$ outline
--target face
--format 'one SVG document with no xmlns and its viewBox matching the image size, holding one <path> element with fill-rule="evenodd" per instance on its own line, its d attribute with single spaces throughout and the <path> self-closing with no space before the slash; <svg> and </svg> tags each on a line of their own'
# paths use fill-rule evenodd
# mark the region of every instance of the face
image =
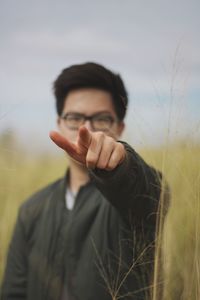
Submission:
<svg viewBox="0 0 200 300">
<path fill-rule="evenodd" d="M 77 126 L 72 126 L 73 124 L 77 124 L 77 120 L 84 124 L 90 131 L 101 131 L 117 140 L 123 132 L 124 126 L 124 122 L 118 121 L 117 117 L 112 101 L 112 97 L 109 92 L 93 88 L 83 88 L 71 91 L 66 97 L 63 109 L 62 116 L 67 117 L 64 119 L 60 117 L 58 119 L 58 126 L 61 133 L 68 139 L 72 142 L 76 141 L 78 130 Z"/>
</svg>

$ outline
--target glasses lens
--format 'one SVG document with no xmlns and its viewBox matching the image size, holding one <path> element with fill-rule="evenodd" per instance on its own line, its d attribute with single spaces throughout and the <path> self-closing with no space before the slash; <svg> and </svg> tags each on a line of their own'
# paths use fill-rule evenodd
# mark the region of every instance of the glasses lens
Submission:
<svg viewBox="0 0 200 300">
<path fill-rule="evenodd" d="M 77 114 L 68 114 L 63 117 L 65 121 L 66 126 L 70 129 L 74 129 L 75 130 L 79 128 L 84 122 L 84 116 Z"/>
<path fill-rule="evenodd" d="M 114 121 L 114 118 L 110 115 L 104 115 L 100 114 L 91 116 L 86 116 L 81 114 L 75 113 L 67 113 L 67 114 L 62 117 L 62 118 L 65 122 L 65 125 L 70 129 L 74 130 L 78 130 L 80 126 L 84 124 L 86 120 L 90 120 L 93 130 L 100 131 L 108 131 L 112 125 Z"/>
<path fill-rule="evenodd" d="M 114 121 L 114 120 L 111 116 L 107 115 L 101 115 L 97 116 L 94 116 L 92 119 L 92 123 L 94 130 L 106 131 L 109 130 L 112 125 Z"/>
</svg>

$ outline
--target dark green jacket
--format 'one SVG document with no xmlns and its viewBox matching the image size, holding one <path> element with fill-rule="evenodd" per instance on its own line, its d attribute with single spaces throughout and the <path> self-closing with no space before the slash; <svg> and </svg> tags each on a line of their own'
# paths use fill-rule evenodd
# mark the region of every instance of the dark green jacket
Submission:
<svg viewBox="0 0 200 300">
<path fill-rule="evenodd" d="M 65 205 L 66 177 L 51 184 L 34 195 L 20 207 L 17 221 L 9 249 L 7 264 L 1 291 L 1 300 L 59 300 L 63 299 L 70 300 L 98 300 L 119 299 L 113 296 L 120 296 L 124 299 L 145 299 L 149 294 L 153 267 L 156 215 L 158 211 L 161 188 L 161 175 L 145 163 L 131 147 L 126 144 L 127 156 L 124 162 L 113 171 L 94 170 L 90 173 L 91 181 L 85 186 L 81 188 L 77 196 L 75 206 L 72 211 L 68 211 Z"/>
</svg>

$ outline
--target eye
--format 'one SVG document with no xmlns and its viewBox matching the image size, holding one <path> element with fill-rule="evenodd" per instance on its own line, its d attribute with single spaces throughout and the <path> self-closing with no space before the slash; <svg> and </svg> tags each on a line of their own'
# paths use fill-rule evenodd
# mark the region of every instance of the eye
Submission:
<svg viewBox="0 0 200 300">
<path fill-rule="evenodd" d="M 94 120 L 98 122 L 112 122 L 113 120 L 113 118 L 111 116 L 107 115 L 102 115 L 100 116 L 95 116 Z"/>
<path fill-rule="evenodd" d="M 69 113 L 65 115 L 64 114 L 63 119 L 65 119 L 67 121 L 72 121 L 77 122 L 75 121 L 79 122 L 77 121 L 82 121 L 84 118 L 85 117 L 80 114 L 77 114 Z"/>
<path fill-rule="evenodd" d="M 72 113 L 68 113 L 66 114 L 62 117 L 64 120 L 66 127 L 67 127 L 72 130 L 76 130 L 83 124 L 85 119 L 84 115 L 80 114 Z"/>
<path fill-rule="evenodd" d="M 78 121 L 83 119 L 83 117 L 79 115 L 70 115 L 66 116 L 66 119 L 69 120 Z"/>
</svg>

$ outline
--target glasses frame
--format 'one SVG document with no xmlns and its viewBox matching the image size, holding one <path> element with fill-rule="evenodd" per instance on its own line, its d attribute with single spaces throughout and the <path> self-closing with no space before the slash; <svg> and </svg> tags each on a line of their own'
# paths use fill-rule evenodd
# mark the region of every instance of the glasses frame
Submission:
<svg viewBox="0 0 200 300">
<path fill-rule="evenodd" d="M 97 131 L 110 131 L 108 130 L 112 127 L 113 123 L 117 122 L 119 121 L 112 116 L 108 114 L 104 113 L 97 113 L 89 116 L 83 115 L 85 114 L 69 112 L 64 114 L 63 113 L 60 118 L 66 121 L 67 121 L 67 117 L 72 115 L 81 117 L 82 119 L 83 117 L 83 121 L 81 125 L 76 127 L 70 126 L 67 125 L 67 122 L 65 124 L 68 129 L 74 130 L 78 130 L 80 126 L 84 125 L 86 121 L 90 121 L 91 126 L 92 130 Z M 104 116 L 108 118 L 110 123 L 109 127 L 103 130 L 104 129 L 96 128 L 94 125 L 95 119 L 101 116 Z"/>
</svg>

